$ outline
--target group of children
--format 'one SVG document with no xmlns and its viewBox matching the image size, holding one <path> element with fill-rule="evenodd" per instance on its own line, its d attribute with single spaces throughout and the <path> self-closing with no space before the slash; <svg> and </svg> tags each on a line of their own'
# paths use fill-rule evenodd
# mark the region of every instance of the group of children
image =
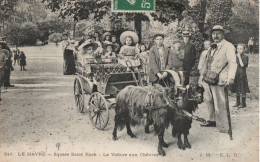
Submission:
<svg viewBox="0 0 260 162">
<path fill-rule="evenodd" d="M 78 54 L 77 59 L 85 68 L 90 70 L 90 66 L 88 63 L 94 62 L 98 62 L 98 58 L 102 58 L 104 60 L 111 61 L 111 59 L 117 58 L 118 62 L 119 63 L 128 67 L 128 70 L 138 71 L 141 70 L 144 72 L 146 82 L 148 79 L 147 75 L 148 67 L 148 53 L 145 44 L 138 44 L 139 39 L 137 33 L 130 31 L 124 31 L 120 36 L 120 43 L 122 44 L 122 48 L 117 41 L 117 37 L 109 32 L 105 32 L 101 37 L 101 42 L 99 38 L 98 33 L 95 33 L 94 36 L 87 38 L 83 43 L 79 45 L 78 50 L 79 50 Z"/>
<path fill-rule="evenodd" d="M 230 89 L 232 93 L 236 93 L 236 102 L 234 106 L 235 107 L 242 108 L 246 107 L 246 93 L 250 93 L 247 76 L 246 69 L 248 66 L 248 57 L 246 54 L 246 52 L 247 48 L 245 44 L 239 43 L 236 48 L 237 53 L 236 54 L 237 70 L 235 78 L 234 83 L 235 84 L 231 85 Z M 212 42 L 210 40 L 206 40 L 205 42 L 204 40 L 204 50 L 201 54 L 200 59 L 198 66 L 198 70 L 200 71 L 200 75 L 201 74 L 203 74 L 202 67 L 206 60 L 205 59 Z M 199 83 L 202 84 L 205 89 L 205 93 L 204 95 L 206 100 L 210 98 L 210 90 L 208 86 L 205 82 L 202 81 L 202 77 L 204 76 L 201 75 L 199 79 Z"/>
</svg>

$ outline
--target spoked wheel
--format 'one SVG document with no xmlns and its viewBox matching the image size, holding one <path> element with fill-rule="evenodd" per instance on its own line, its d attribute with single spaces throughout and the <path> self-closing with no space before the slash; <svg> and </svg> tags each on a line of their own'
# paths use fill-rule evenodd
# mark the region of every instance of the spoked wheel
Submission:
<svg viewBox="0 0 260 162">
<path fill-rule="evenodd" d="M 109 119 L 109 110 L 106 99 L 104 97 L 101 93 L 97 92 L 96 92 L 91 95 L 88 103 L 89 105 L 89 117 L 93 126 L 100 130 L 102 130 L 107 126 Z"/>
<path fill-rule="evenodd" d="M 84 93 L 81 82 L 80 81 L 77 77 L 74 82 L 74 96 L 77 109 L 80 113 L 82 113 L 84 109 Z"/>
</svg>

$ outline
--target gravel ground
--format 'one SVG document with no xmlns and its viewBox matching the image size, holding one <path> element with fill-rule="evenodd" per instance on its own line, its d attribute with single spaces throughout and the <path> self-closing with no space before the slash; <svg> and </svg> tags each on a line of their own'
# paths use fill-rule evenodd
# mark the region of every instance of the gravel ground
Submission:
<svg viewBox="0 0 260 162">
<path fill-rule="evenodd" d="M 239 109 L 231 107 L 235 102 L 233 96 L 230 97 L 230 103 L 232 118 L 233 134 L 234 140 L 230 141 L 228 134 L 219 133 L 216 128 L 201 128 L 198 122 L 194 121 L 191 128 L 189 137 L 192 148 L 187 150 L 179 150 L 177 146 L 177 140 L 172 137 L 170 133 L 170 129 L 165 132 L 165 141 L 169 144 L 169 148 L 165 149 L 166 153 L 166 157 L 161 157 L 157 155 L 157 148 L 158 138 L 152 134 L 145 134 L 143 127 L 137 127 L 133 128 L 133 132 L 137 135 L 137 139 L 132 139 L 127 135 L 125 130 L 118 133 L 119 141 L 112 141 L 113 120 L 114 114 L 113 110 L 110 111 L 110 120 L 108 125 L 104 131 L 97 130 L 92 126 L 87 114 L 80 114 L 76 109 L 73 93 L 73 83 L 76 75 L 66 76 L 62 75 L 62 57 L 61 50 L 51 43 L 47 46 L 29 47 L 20 48 L 26 53 L 27 59 L 27 71 L 19 71 L 19 67 L 15 65 L 15 70 L 12 74 L 11 81 L 16 86 L 3 91 L 3 99 L 0 103 L 0 161 L 99 161 L 187 161 L 258 161 L 258 154 L 259 150 L 258 145 L 259 141 L 258 128 L 259 128 L 258 117 L 259 112 L 258 105 L 258 76 L 258 62 L 254 63 L 252 67 L 248 68 L 256 69 L 253 75 L 249 75 L 250 86 L 253 85 L 253 92 L 247 100 L 248 107 L 244 109 Z M 196 112 L 196 115 L 207 118 L 207 108 L 202 104 Z"/>
</svg>

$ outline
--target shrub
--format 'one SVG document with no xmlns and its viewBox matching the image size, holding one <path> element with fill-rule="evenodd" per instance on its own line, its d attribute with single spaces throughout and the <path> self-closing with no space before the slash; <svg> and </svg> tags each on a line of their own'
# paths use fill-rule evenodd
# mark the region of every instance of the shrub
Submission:
<svg viewBox="0 0 260 162">
<path fill-rule="evenodd" d="M 5 32 L 8 37 L 14 44 L 21 45 L 33 45 L 36 43 L 37 39 L 39 36 L 39 30 L 36 24 L 35 24 L 31 22 L 26 22 L 21 24 L 15 23 L 9 24 L 9 25 L 6 31 Z"/>
</svg>

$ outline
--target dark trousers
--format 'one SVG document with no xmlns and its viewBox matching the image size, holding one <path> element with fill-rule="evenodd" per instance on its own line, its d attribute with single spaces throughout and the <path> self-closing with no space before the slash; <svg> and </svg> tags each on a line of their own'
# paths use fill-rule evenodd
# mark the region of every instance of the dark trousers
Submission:
<svg viewBox="0 0 260 162">
<path fill-rule="evenodd" d="M 14 59 L 14 65 L 15 65 L 17 61 L 18 66 L 19 64 L 17 59 Z"/>
<path fill-rule="evenodd" d="M 254 46 L 253 45 L 249 45 L 249 53 L 254 53 Z"/>
<path fill-rule="evenodd" d="M 184 86 L 188 85 L 189 84 L 190 72 L 191 71 L 184 71 L 184 75 L 183 73 L 184 77 Z"/>
<path fill-rule="evenodd" d="M 5 87 L 10 86 L 10 81 L 11 69 L 5 69 L 4 80 L 4 85 Z"/>
<path fill-rule="evenodd" d="M 20 65 L 21 69 L 20 67 L 21 72 L 23 70 L 25 70 L 25 65 Z"/>
</svg>

